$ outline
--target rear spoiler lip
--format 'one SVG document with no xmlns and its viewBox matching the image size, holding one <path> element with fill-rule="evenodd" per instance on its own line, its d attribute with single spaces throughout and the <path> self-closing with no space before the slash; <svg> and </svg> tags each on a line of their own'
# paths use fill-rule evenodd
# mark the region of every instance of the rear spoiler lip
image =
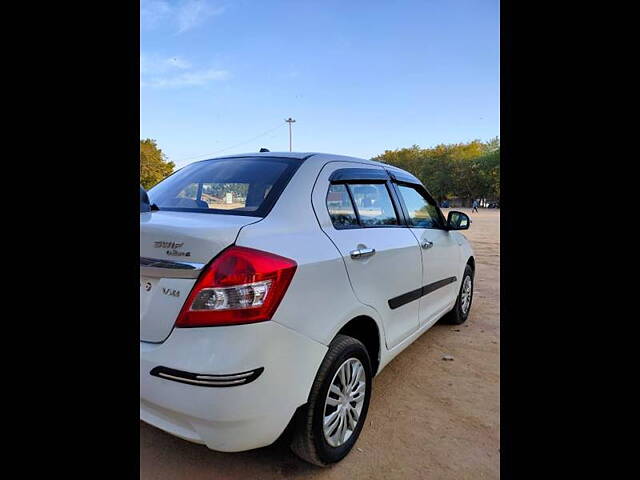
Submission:
<svg viewBox="0 0 640 480">
<path fill-rule="evenodd" d="M 201 263 L 180 262 L 164 259 L 157 259 L 146 257 L 140 257 L 140 275 L 153 278 L 198 278 L 205 264 Z"/>
</svg>

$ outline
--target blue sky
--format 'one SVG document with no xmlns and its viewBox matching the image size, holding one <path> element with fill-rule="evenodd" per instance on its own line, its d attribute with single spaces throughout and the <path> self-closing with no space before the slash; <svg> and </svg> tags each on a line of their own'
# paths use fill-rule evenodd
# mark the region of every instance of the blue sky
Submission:
<svg viewBox="0 0 640 480">
<path fill-rule="evenodd" d="M 293 151 L 318 151 L 369 158 L 387 150 L 417 145 L 424 147 L 479 139 L 486 140 L 499 135 L 499 0 L 352 0 L 348 1 L 228 0 L 141 0 L 140 104 L 140 138 L 153 138 L 177 167 L 212 156 L 256 151 L 263 146 L 273 151 L 288 151 L 288 128 L 283 119 L 291 116 L 298 121 L 293 125 Z"/>
</svg>

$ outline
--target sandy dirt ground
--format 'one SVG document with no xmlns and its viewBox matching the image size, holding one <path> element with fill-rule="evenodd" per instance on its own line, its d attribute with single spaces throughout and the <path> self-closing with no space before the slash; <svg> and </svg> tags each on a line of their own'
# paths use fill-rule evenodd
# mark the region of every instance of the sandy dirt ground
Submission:
<svg viewBox="0 0 640 480">
<path fill-rule="evenodd" d="M 477 270 L 473 303 L 470 318 L 460 327 L 436 324 L 395 359 L 374 379 L 373 393 L 365 427 L 354 449 L 341 463 L 328 468 L 318 468 L 299 460 L 281 443 L 248 452 L 229 454 L 210 451 L 206 447 L 181 440 L 140 422 L 140 475 L 142 479 L 271 479 L 294 478 L 317 479 L 472 479 L 499 479 L 500 452 L 499 447 L 499 354 L 500 210 L 481 209 L 477 214 L 464 209 L 473 218 L 471 228 L 465 233 L 472 243 L 476 254 Z M 453 355 L 454 361 L 442 361 L 443 355 Z"/>
</svg>

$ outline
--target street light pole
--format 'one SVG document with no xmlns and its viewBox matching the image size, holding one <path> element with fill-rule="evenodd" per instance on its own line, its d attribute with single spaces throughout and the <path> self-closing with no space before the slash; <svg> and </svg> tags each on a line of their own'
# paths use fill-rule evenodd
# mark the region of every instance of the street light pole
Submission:
<svg viewBox="0 0 640 480">
<path fill-rule="evenodd" d="M 286 121 L 289 125 L 289 130 L 290 148 L 290 153 L 292 150 L 292 123 L 294 123 L 297 121 L 290 117 L 287 119 L 285 119 L 285 123 Z"/>
</svg>

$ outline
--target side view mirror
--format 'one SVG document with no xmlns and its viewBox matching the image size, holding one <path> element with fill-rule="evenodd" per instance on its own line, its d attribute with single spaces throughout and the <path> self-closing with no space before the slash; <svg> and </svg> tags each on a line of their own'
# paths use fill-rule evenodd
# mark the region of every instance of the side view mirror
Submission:
<svg viewBox="0 0 640 480">
<path fill-rule="evenodd" d="M 448 213 L 447 224 L 449 230 L 465 230 L 469 228 L 471 221 L 468 215 L 462 212 L 456 211 L 451 211 Z"/>
<path fill-rule="evenodd" d="M 140 186 L 140 213 L 149 212 L 151 211 L 150 202 L 147 192 L 144 190 L 142 186 Z"/>
</svg>

